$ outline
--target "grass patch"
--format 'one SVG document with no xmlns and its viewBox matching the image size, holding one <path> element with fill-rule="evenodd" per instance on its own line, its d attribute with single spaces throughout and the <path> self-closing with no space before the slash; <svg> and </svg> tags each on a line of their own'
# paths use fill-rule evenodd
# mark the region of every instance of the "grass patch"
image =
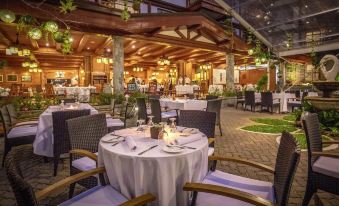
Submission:
<svg viewBox="0 0 339 206">
<path fill-rule="evenodd" d="M 304 133 L 297 133 L 292 135 L 296 138 L 299 143 L 301 149 L 307 149 L 307 145 L 306 136 Z M 332 140 L 329 137 L 322 135 L 322 139 L 323 141 L 327 141 Z M 323 147 L 329 146 L 327 145 L 323 145 Z"/>
<path fill-rule="evenodd" d="M 269 133 L 273 134 L 282 133 L 282 131 L 293 132 L 297 130 L 297 128 L 291 125 L 281 125 L 277 126 L 273 125 L 249 125 L 251 126 L 246 126 L 241 128 L 241 129 L 254 132 Z"/>
<path fill-rule="evenodd" d="M 283 120 L 294 122 L 296 121 L 296 119 L 295 115 L 287 115 L 283 117 Z"/>
<path fill-rule="evenodd" d="M 285 125 L 289 126 L 293 124 L 292 123 L 284 120 L 279 119 L 265 118 L 251 118 L 250 120 L 254 121 L 255 122 L 264 124 L 268 125 L 277 126 Z"/>
</svg>

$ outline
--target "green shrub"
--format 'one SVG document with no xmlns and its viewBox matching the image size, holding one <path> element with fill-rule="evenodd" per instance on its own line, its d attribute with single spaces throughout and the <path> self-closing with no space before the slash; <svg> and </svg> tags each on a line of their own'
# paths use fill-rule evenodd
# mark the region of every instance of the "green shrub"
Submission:
<svg viewBox="0 0 339 206">
<path fill-rule="evenodd" d="M 132 93 L 129 98 L 128 101 L 130 103 L 136 103 L 136 98 L 147 98 L 147 95 L 144 93 L 138 91 L 133 93 Z"/>
</svg>

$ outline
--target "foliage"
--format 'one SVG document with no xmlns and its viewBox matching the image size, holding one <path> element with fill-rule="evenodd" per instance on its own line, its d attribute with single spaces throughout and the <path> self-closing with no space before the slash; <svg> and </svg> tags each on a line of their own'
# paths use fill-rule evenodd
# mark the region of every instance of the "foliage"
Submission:
<svg viewBox="0 0 339 206">
<path fill-rule="evenodd" d="M 124 100 L 125 102 L 125 96 L 122 94 L 113 94 L 113 98 L 114 98 L 116 104 L 121 104 Z"/>
<path fill-rule="evenodd" d="M 98 97 L 99 104 L 102 105 L 110 105 L 111 103 L 112 98 L 113 100 L 113 96 L 112 94 L 104 93 L 100 93 Z"/>
<path fill-rule="evenodd" d="M 48 98 L 43 97 L 42 95 L 37 94 L 33 96 L 33 97 L 25 99 L 21 97 L 14 97 L 10 99 L 8 103 L 12 103 L 18 112 L 19 111 L 24 111 L 39 110 L 43 110 L 47 108 L 48 106 L 57 104 L 58 103 L 58 99 Z"/>
<path fill-rule="evenodd" d="M 307 149 L 307 144 L 306 137 L 304 133 L 295 133 L 297 134 L 293 134 L 293 135 L 298 142 L 301 149 Z M 322 141 L 329 141 L 330 139 L 330 138 L 324 135 L 322 135 Z M 329 145 L 325 145 L 325 144 L 322 146 L 327 146 Z"/>
<path fill-rule="evenodd" d="M 22 15 L 19 19 L 17 25 L 17 27 L 18 31 L 29 30 L 33 27 L 38 25 L 38 23 L 37 19 L 33 17 L 30 15 Z"/>
<path fill-rule="evenodd" d="M 283 132 L 283 131 L 292 132 L 296 131 L 297 129 L 296 127 L 287 125 L 281 125 L 277 126 L 271 125 L 249 125 L 251 126 L 246 126 L 241 128 L 241 129 L 249 131 L 257 132 L 268 133 L 275 134 L 279 134 Z"/>
<path fill-rule="evenodd" d="M 76 10 L 76 5 L 74 5 L 74 1 L 72 0 L 60 0 L 61 7 L 60 5 L 59 9 L 60 7 L 60 13 L 62 13 L 66 14 L 71 12 L 75 10 Z"/>
<path fill-rule="evenodd" d="M 264 90 L 264 86 L 267 85 L 268 81 L 268 77 L 266 74 L 264 75 L 258 80 L 257 85 L 257 91 L 261 91 Z"/>
<path fill-rule="evenodd" d="M 283 117 L 283 120 L 291 122 L 295 122 L 296 120 L 296 116 L 293 114 L 289 115 L 287 115 Z"/>
<path fill-rule="evenodd" d="M 136 98 L 147 98 L 147 95 L 144 93 L 138 91 L 133 93 L 132 93 L 129 98 L 128 101 L 130 103 L 134 103 L 136 102 Z"/>
<path fill-rule="evenodd" d="M 221 95 L 224 97 L 235 97 L 236 96 L 236 92 L 233 90 L 229 90 L 227 89 L 221 92 L 223 93 Z"/>
<path fill-rule="evenodd" d="M 134 0 L 133 2 L 133 6 L 132 7 L 134 11 L 139 11 L 140 9 L 140 5 L 142 1 L 143 0 Z"/>
<path fill-rule="evenodd" d="M 2 59 L 1 61 L 0 59 L 0 69 L 5 68 L 3 67 L 7 66 L 8 63 L 7 60 Z"/>
<path fill-rule="evenodd" d="M 124 8 L 121 14 L 121 19 L 125 21 L 129 21 L 128 20 L 130 17 L 131 16 L 129 10 L 128 12 L 127 1 L 125 0 L 124 3 Z"/>
<path fill-rule="evenodd" d="M 279 119 L 265 118 L 251 118 L 250 120 L 254 121 L 254 122 L 270 125 L 276 126 L 283 125 L 291 125 L 293 124 L 289 122 L 284 120 Z"/>
</svg>

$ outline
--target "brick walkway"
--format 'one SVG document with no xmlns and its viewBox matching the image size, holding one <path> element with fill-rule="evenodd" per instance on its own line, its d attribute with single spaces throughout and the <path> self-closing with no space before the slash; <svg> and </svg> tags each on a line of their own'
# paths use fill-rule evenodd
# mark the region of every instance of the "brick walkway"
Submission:
<svg viewBox="0 0 339 206">
<path fill-rule="evenodd" d="M 222 109 L 222 124 L 224 133 L 223 137 L 217 136 L 215 148 L 218 155 L 227 155 L 245 158 L 269 165 L 274 166 L 277 149 L 276 136 L 251 133 L 245 131 L 241 131 L 237 128 L 253 123 L 248 118 L 255 117 L 267 117 L 280 118 L 282 115 L 273 114 L 275 115 L 247 112 L 239 110 L 237 111 L 231 108 Z M 29 171 L 34 178 L 29 179 L 35 190 L 43 189 L 50 184 L 62 179 L 69 175 L 69 165 L 68 160 L 64 160 L 59 166 L 58 177 L 52 177 L 52 170 L 53 166 L 51 162 L 42 164 L 34 170 Z M 302 155 L 293 184 L 290 198 L 289 205 L 301 205 L 306 183 L 307 165 L 306 153 L 302 151 Z M 252 178 L 268 181 L 272 181 L 271 175 L 252 168 L 232 163 L 223 163 L 218 165 L 218 169 L 235 174 L 242 175 Z M 3 167 L 0 170 L 0 206 L 7 206 L 15 205 L 15 200 L 7 181 Z M 318 193 L 325 206 L 339 206 L 339 197 L 322 192 Z M 55 205 L 67 199 L 67 190 L 58 196 L 52 197 L 43 202 L 43 205 Z M 3 142 L 3 137 L 0 140 L 0 156 L 2 160 Z M 82 188 L 77 188 L 77 192 L 81 192 Z M 312 200 L 310 205 L 315 205 Z M 215 134 L 219 134 L 217 129 Z M 338 148 L 335 152 L 339 152 Z"/>
</svg>

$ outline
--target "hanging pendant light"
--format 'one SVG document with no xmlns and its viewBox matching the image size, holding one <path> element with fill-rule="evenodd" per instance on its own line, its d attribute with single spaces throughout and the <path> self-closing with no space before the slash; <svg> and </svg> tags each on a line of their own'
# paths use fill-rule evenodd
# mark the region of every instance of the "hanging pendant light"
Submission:
<svg viewBox="0 0 339 206">
<path fill-rule="evenodd" d="M 8 10 L 0 10 L 0 18 L 3 22 L 8 23 L 13 23 L 15 21 L 16 17 L 14 13 L 12 11 Z"/>
</svg>

